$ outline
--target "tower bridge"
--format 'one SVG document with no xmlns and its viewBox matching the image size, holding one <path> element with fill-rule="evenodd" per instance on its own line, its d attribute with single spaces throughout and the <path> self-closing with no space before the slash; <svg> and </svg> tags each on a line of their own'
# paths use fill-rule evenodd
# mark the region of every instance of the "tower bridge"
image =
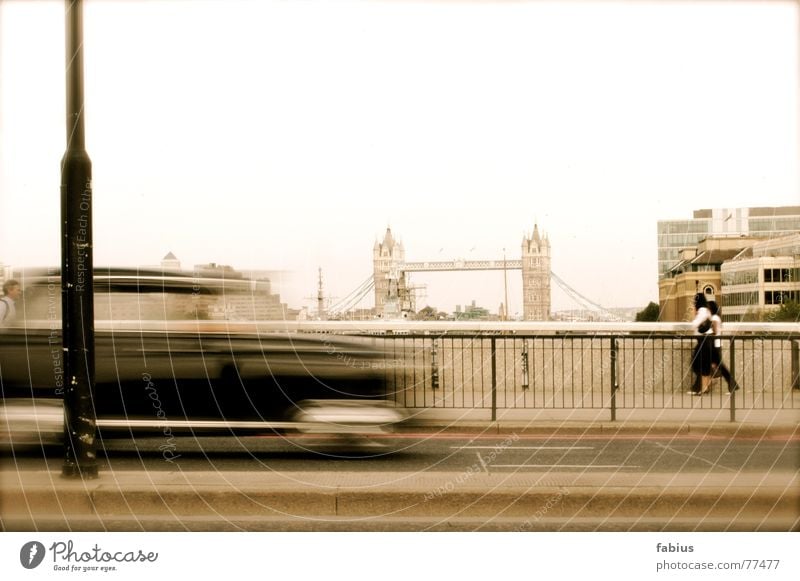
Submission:
<svg viewBox="0 0 800 581">
<path fill-rule="evenodd" d="M 328 310 L 336 317 L 352 312 L 369 294 L 374 292 L 375 312 L 379 317 L 389 319 L 401 318 L 405 313 L 416 311 L 414 289 L 408 275 L 413 272 L 427 272 L 511 270 L 522 271 L 523 318 L 530 321 L 546 321 L 550 319 L 551 305 L 551 280 L 578 306 L 580 311 L 588 311 L 606 321 L 622 321 L 620 317 L 576 290 L 550 269 L 550 244 L 547 235 L 541 235 L 536 224 L 532 233 L 523 236 L 520 259 L 472 260 L 458 259 L 450 260 L 406 261 L 403 243 L 396 239 L 388 227 L 382 241 L 376 241 L 373 250 L 373 272 L 352 291 Z"/>
<path fill-rule="evenodd" d="M 406 272 L 431 272 L 454 271 L 489 270 L 520 270 L 522 267 L 522 260 L 474 260 L 470 261 L 458 259 L 450 261 L 412 262 L 406 262 L 401 265 L 402 270 Z"/>
<path fill-rule="evenodd" d="M 373 250 L 373 279 L 376 313 L 385 318 L 398 318 L 405 312 L 415 310 L 413 291 L 407 275 L 412 272 L 471 271 L 492 270 L 520 270 L 522 275 L 523 309 L 523 320 L 544 321 L 550 319 L 550 284 L 551 276 L 550 265 L 551 259 L 549 238 L 540 234 L 536 224 L 532 233 L 524 235 L 521 245 L 522 259 L 472 260 L 457 259 L 449 261 L 406 261 L 403 242 L 396 240 L 388 226 L 381 242 L 376 241 Z"/>
</svg>

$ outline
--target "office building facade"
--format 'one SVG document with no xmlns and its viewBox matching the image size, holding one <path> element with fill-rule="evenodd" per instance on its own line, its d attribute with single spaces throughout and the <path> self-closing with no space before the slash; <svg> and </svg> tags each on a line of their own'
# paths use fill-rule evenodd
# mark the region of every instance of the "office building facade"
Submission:
<svg viewBox="0 0 800 581">
<path fill-rule="evenodd" d="M 661 280 L 680 260 L 681 250 L 696 247 L 702 239 L 713 237 L 750 237 L 771 239 L 800 232 L 800 206 L 783 206 L 777 207 L 726 208 L 722 209 L 704 209 L 694 211 L 692 219 L 657 221 L 658 247 L 658 275 Z"/>
<path fill-rule="evenodd" d="M 770 312 L 779 309 L 781 305 L 789 301 L 800 302 L 800 233 L 771 240 L 758 241 L 723 264 L 721 270 L 721 280 L 723 292 L 723 320 L 734 321 L 767 319 Z"/>
<path fill-rule="evenodd" d="M 688 321 L 694 316 L 693 298 L 696 292 L 703 292 L 709 300 L 714 299 L 722 308 L 723 321 L 752 321 L 769 320 L 770 312 L 779 310 L 782 305 L 790 301 L 800 302 L 800 233 L 773 239 L 743 238 L 706 238 L 694 248 L 683 249 L 677 264 L 664 275 L 659 282 L 660 321 Z"/>
</svg>

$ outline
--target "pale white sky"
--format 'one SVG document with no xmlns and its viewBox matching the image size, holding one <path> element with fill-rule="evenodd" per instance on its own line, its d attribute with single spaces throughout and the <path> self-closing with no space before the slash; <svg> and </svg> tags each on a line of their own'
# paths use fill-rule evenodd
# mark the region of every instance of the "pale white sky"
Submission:
<svg viewBox="0 0 800 581">
<path fill-rule="evenodd" d="M 537 222 L 553 242 L 553 270 L 579 291 L 605 306 L 643 306 L 657 298 L 656 220 L 689 217 L 695 208 L 798 204 L 798 6 L 796 2 L 436 2 L 370 1 L 237 2 L 87 1 L 85 13 L 86 113 L 87 146 L 94 172 L 95 264 L 156 264 L 170 250 L 188 267 L 212 261 L 240 268 L 283 269 L 294 273 L 281 292 L 291 306 L 312 305 L 318 266 L 323 267 L 328 294 L 343 298 L 371 273 L 371 247 L 388 225 L 404 241 L 408 260 L 476 258 L 519 258 L 522 235 Z M 14 266 L 59 264 L 59 161 L 65 149 L 64 3 L 0 0 L 0 261 Z M 503 299 L 502 273 L 413 275 L 412 281 L 427 285 L 425 303 L 448 311 L 473 299 L 494 311 Z M 508 273 L 511 312 L 521 310 L 519 273 Z M 575 306 L 554 289 L 554 309 Z"/>
</svg>

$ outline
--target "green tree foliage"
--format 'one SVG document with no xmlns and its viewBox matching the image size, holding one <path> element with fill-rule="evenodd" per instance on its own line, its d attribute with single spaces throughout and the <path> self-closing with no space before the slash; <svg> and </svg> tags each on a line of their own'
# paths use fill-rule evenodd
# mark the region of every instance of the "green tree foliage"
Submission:
<svg viewBox="0 0 800 581">
<path fill-rule="evenodd" d="M 800 303 L 793 301 L 787 301 L 782 304 L 779 309 L 769 312 L 764 319 L 769 322 L 800 322 Z"/>
<path fill-rule="evenodd" d="M 763 310 L 759 309 L 753 309 L 749 310 L 741 316 L 741 322 L 763 322 L 768 315 Z"/>
<path fill-rule="evenodd" d="M 742 315 L 741 320 L 743 322 L 800 322 L 800 304 L 796 301 L 786 301 L 777 309 L 753 309 Z"/>
<path fill-rule="evenodd" d="M 419 310 L 414 316 L 414 319 L 419 320 L 441 320 L 447 318 L 447 314 L 443 312 L 438 311 L 433 307 L 427 306 Z"/>
<path fill-rule="evenodd" d="M 636 314 L 635 321 L 640 322 L 653 322 L 658 321 L 659 318 L 660 308 L 658 304 L 651 301 L 644 309 Z"/>
</svg>

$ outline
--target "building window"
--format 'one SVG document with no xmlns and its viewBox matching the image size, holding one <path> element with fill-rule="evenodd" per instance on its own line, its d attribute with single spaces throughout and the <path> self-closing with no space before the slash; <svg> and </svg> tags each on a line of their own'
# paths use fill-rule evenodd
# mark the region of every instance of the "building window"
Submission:
<svg viewBox="0 0 800 581">
<path fill-rule="evenodd" d="M 745 270 L 747 271 L 725 272 L 722 276 L 722 283 L 724 286 L 733 285 L 754 284 L 758 282 L 758 270 Z"/>
<path fill-rule="evenodd" d="M 786 302 L 793 301 L 798 301 L 800 298 L 800 291 L 785 291 L 765 291 L 764 296 L 766 305 L 780 305 Z"/>
<path fill-rule="evenodd" d="M 794 271 L 798 269 L 779 268 L 781 269 L 764 269 L 764 282 L 771 282 L 776 283 L 787 282 L 791 282 L 793 278 L 796 278 Z"/>
<path fill-rule="evenodd" d="M 797 301 L 800 295 L 800 291 L 765 291 L 764 295 L 765 297 L 765 304 L 770 305 L 780 305 L 786 302 L 793 301 Z"/>
<path fill-rule="evenodd" d="M 726 293 L 723 298 L 724 298 L 723 302 L 725 306 L 754 306 L 758 305 L 758 296 L 757 292 L 743 292 L 739 293 Z"/>
</svg>

